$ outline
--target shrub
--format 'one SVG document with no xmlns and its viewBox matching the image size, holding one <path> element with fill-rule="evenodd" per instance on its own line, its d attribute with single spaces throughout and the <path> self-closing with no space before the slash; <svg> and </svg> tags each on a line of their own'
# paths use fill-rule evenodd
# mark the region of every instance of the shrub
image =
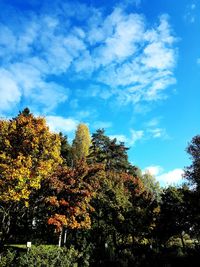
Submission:
<svg viewBox="0 0 200 267">
<path fill-rule="evenodd" d="M 52 245 L 40 245 L 38 246 L 33 246 L 29 251 L 21 252 L 17 251 L 12 248 L 8 249 L 1 254 L 0 263 L 0 267 L 15 267 L 13 266 L 22 267 L 59 267 L 75 267 L 80 266 L 84 267 L 89 266 L 89 256 L 86 257 L 85 253 L 80 252 L 72 246 L 69 248 L 60 248 L 56 246 Z"/>
<path fill-rule="evenodd" d="M 58 267 L 56 266 L 64 267 L 73 266 L 73 267 L 77 266 L 77 262 L 79 257 L 79 254 L 77 250 L 76 251 L 72 245 L 70 249 L 60 248 L 53 246 L 41 245 L 36 247 L 32 247 L 31 250 L 26 253 L 22 255 L 18 258 L 18 266 L 23 267 L 29 266 L 30 267 Z"/>
<path fill-rule="evenodd" d="M 7 249 L 7 250 L 1 253 L 0 256 L 0 266 L 3 267 L 9 267 L 7 266 L 11 267 L 14 266 L 14 260 L 16 256 L 16 251 L 15 251 L 12 249 Z"/>
</svg>

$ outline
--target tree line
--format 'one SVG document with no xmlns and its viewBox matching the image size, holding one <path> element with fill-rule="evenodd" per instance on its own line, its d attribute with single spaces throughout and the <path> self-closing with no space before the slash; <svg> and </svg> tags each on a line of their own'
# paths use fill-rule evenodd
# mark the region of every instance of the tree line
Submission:
<svg viewBox="0 0 200 267">
<path fill-rule="evenodd" d="M 35 117 L 27 107 L 14 118 L 9 120 L 0 120 L 0 245 L 2 250 L 5 244 L 31 241 L 36 244 L 56 244 L 68 248 L 72 245 L 81 253 L 88 257 L 90 266 L 104 266 L 108 265 L 123 266 L 152 266 L 152 262 L 165 255 L 198 255 L 200 240 L 200 232 L 199 228 L 200 218 L 200 135 L 193 138 L 187 149 L 192 161 L 191 166 L 185 168 L 184 176 L 188 182 L 180 187 L 171 186 L 163 189 L 150 173 L 144 173 L 128 161 L 128 149 L 124 143 L 108 137 L 102 128 L 91 135 L 87 126 L 83 123 L 78 125 L 73 142 L 69 143 L 67 137 L 61 133 L 57 134 L 50 131 L 44 118 Z"/>
</svg>

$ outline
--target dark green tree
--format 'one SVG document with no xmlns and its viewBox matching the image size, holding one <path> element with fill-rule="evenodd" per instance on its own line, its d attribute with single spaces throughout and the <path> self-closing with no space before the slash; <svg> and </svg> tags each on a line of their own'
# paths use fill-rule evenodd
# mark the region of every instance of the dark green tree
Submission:
<svg viewBox="0 0 200 267">
<path fill-rule="evenodd" d="M 191 189 L 189 193 L 189 196 L 187 202 L 190 206 L 188 210 L 190 211 L 191 231 L 191 233 L 194 237 L 200 244 L 200 231 L 199 227 L 200 223 L 200 135 L 195 135 L 189 144 L 186 150 L 190 156 L 192 163 L 191 165 L 185 168 L 184 178 L 186 178 L 189 183 Z"/>
<path fill-rule="evenodd" d="M 124 171 L 129 169 L 130 168 L 130 164 L 128 161 L 128 157 L 127 152 L 128 148 L 126 147 L 125 146 L 123 142 L 118 143 L 116 138 L 112 139 L 105 135 L 105 133 L 103 129 L 99 129 L 92 135 L 92 139 L 90 148 L 90 152 L 88 157 L 88 161 L 91 162 L 101 163 L 105 164 L 106 170 Z"/>
<path fill-rule="evenodd" d="M 63 163 L 70 167 L 73 165 L 73 161 L 72 148 L 68 141 L 68 137 L 65 135 L 64 135 L 60 132 L 59 134 L 61 142 L 61 155 L 63 159 Z"/>
<path fill-rule="evenodd" d="M 186 187 L 178 188 L 170 186 L 163 191 L 162 197 L 162 201 L 160 207 L 160 212 L 156 232 L 157 230 L 157 236 L 161 244 L 165 246 L 167 241 L 174 236 L 178 236 L 181 240 L 183 248 L 183 251 L 185 251 L 184 234 L 189 233 L 191 225 L 189 215 L 189 211 L 185 200 L 188 194 L 188 188 Z"/>
<path fill-rule="evenodd" d="M 195 186 L 197 191 L 200 191 L 200 135 L 194 136 L 191 142 L 187 148 L 187 151 L 190 156 L 192 163 L 190 166 L 185 168 L 185 172 L 184 177 L 194 186 Z"/>
</svg>

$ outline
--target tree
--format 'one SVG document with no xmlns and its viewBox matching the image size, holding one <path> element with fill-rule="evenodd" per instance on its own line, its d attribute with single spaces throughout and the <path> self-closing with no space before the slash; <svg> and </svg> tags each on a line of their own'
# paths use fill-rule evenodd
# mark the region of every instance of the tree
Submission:
<svg viewBox="0 0 200 267">
<path fill-rule="evenodd" d="M 200 232 L 199 228 L 200 222 L 200 211 L 199 213 L 200 207 L 200 135 L 195 135 L 187 148 L 187 151 L 190 156 L 192 163 L 190 166 L 185 168 L 184 176 L 188 181 L 191 187 L 191 189 L 189 193 L 189 197 L 187 202 L 190 204 L 190 208 L 191 220 L 190 219 L 191 225 L 191 232 L 194 236 L 199 242 L 200 244 Z"/>
<path fill-rule="evenodd" d="M 157 201 L 160 202 L 161 198 L 161 196 L 162 190 L 161 190 L 159 182 L 157 181 L 156 180 L 154 176 L 149 173 L 151 172 L 145 172 L 141 177 L 141 179 L 144 185 L 146 191 L 152 194 Z"/>
<path fill-rule="evenodd" d="M 91 226 L 91 220 L 90 216 L 94 209 L 91 205 L 90 201 L 93 197 L 95 193 L 95 182 L 102 168 L 100 165 L 90 165 L 89 167 L 85 161 L 82 161 L 77 164 L 75 168 L 71 168 L 66 166 L 61 166 L 56 170 L 52 176 L 42 182 L 42 190 L 41 192 L 43 195 L 42 201 L 45 206 L 44 210 L 46 214 L 43 219 L 47 223 L 54 226 L 57 233 L 62 234 L 63 228 L 70 229 L 89 229 Z"/>
<path fill-rule="evenodd" d="M 105 252 L 110 260 L 121 261 L 123 256 L 124 258 L 127 252 L 129 255 L 134 254 L 133 249 L 140 246 L 145 238 L 151 240 L 151 233 L 155 226 L 155 219 L 159 210 L 157 203 L 153 198 L 153 196 L 146 191 L 142 182 L 139 178 L 134 177 L 126 172 L 110 171 L 106 170 L 103 175 L 99 178 L 99 188 L 95 196 L 92 200 L 92 206 L 96 209 L 92 214 L 92 220 L 91 239 L 94 244 L 95 249 L 94 256 L 95 258 L 97 254 L 100 258 L 96 258 L 97 261 L 105 257 Z M 107 252 L 105 250 L 105 243 L 108 247 Z M 130 260 L 129 264 L 135 264 Z"/>
<path fill-rule="evenodd" d="M 88 127 L 84 124 L 79 124 L 76 131 L 75 137 L 73 141 L 72 147 L 73 155 L 75 162 L 79 161 L 86 158 L 88 156 L 89 152 L 89 148 L 91 143 L 91 139 Z"/>
<path fill-rule="evenodd" d="M 194 136 L 191 142 L 187 148 L 187 152 L 188 152 L 192 160 L 192 164 L 188 167 L 185 168 L 185 172 L 184 177 L 192 184 L 197 187 L 196 190 L 199 191 L 200 191 L 200 135 Z"/>
<path fill-rule="evenodd" d="M 129 169 L 130 165 L 128 161 L 127 151 L 128 149 L 124 144 L 123 142 L 118 143 L 116 138 L 112 139 L 105 135 L 103 129 L 98 129 L 92 136 L 92 140 L 90 149 L 90 153 L 88 157 L 88 161 L 91 162 L 104 163 L 106 167 L 106 170 L 124 171 Z"/>
<path fill-rule="evenodd" d="M 63 163 L 70 167 L 72 166 L 73 162 L 72 152 L 72 148 L 68 141 L 68 140 L 67 136 L 63 136 L 62 132 L 61 134 L 60 132 L 59 135 L 61 142 L 61 155 L 63 159 Z"/>
<path fill-rule="evenodd" d="M 178 188 L 170 186 L 163 191 L 162 197 L 162 201 L 160 205 L 160 212 L 156 230 L 157 236 L 162 244 L 165 246 L 167 241 L 171 237 L 175 236 L 179 236 L 181 239 L 184 251 L 185 247 L 183 236 L 183 233 L 189 233 L 190 226 L 189 212 L 187 202 L 185 201 L 188 194 L 188 188 L 186 187 Z"/>
<path fill-rule="evenodd" d="M 60 154 L 60 141 L 59 136 L 50 132 L 48 127 L 46 124 L 45 119 L 39 117 L 37 118 L 33 116 L 27 108 L 16 117 L 10 120 L 1 120 L 0 125 L 0 193 L 1 217 L 2 239 L 4 234 L 9 232 L 9 227 L 11 223 L 10 210 L 15 209 L 19 202 L 24 203 L 27 207 L 30 194 L 34 191 L 40 189 L 41 180 L 51 175 L 54 170 L 62 161 Z"/>
</svg>

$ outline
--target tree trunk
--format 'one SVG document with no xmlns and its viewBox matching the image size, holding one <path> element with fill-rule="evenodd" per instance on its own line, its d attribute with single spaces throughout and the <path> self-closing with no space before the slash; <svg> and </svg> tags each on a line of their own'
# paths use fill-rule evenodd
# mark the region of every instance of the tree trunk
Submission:
<svg viewBox="0 0 200 267">
<path fill-rule="evenodd" d="M 183 253 L 185 253 L 185 249 L 186 249 L 184 240 L 183 235 L 181 232 L 180 236 L 183 249 Z"/>
<path fill-rule="evenodd" d="M 8 211 L 3 210 L 2 213 L 3 213 L 2 220 L 0 224 L 1 224 L 0 235 L 0 242 L 1 246 L 3 246 L 7 239 L 9 234 L 11 221 L 10 214 L 10 212 Z"/>
<path fill-rule="evenodd" d="M 62 237 L 63 229 L 62 227 L 60 234 L 59 235 L 59 239 L 58 246 L 61 247 L 62 245 Z"/>
</svg>

